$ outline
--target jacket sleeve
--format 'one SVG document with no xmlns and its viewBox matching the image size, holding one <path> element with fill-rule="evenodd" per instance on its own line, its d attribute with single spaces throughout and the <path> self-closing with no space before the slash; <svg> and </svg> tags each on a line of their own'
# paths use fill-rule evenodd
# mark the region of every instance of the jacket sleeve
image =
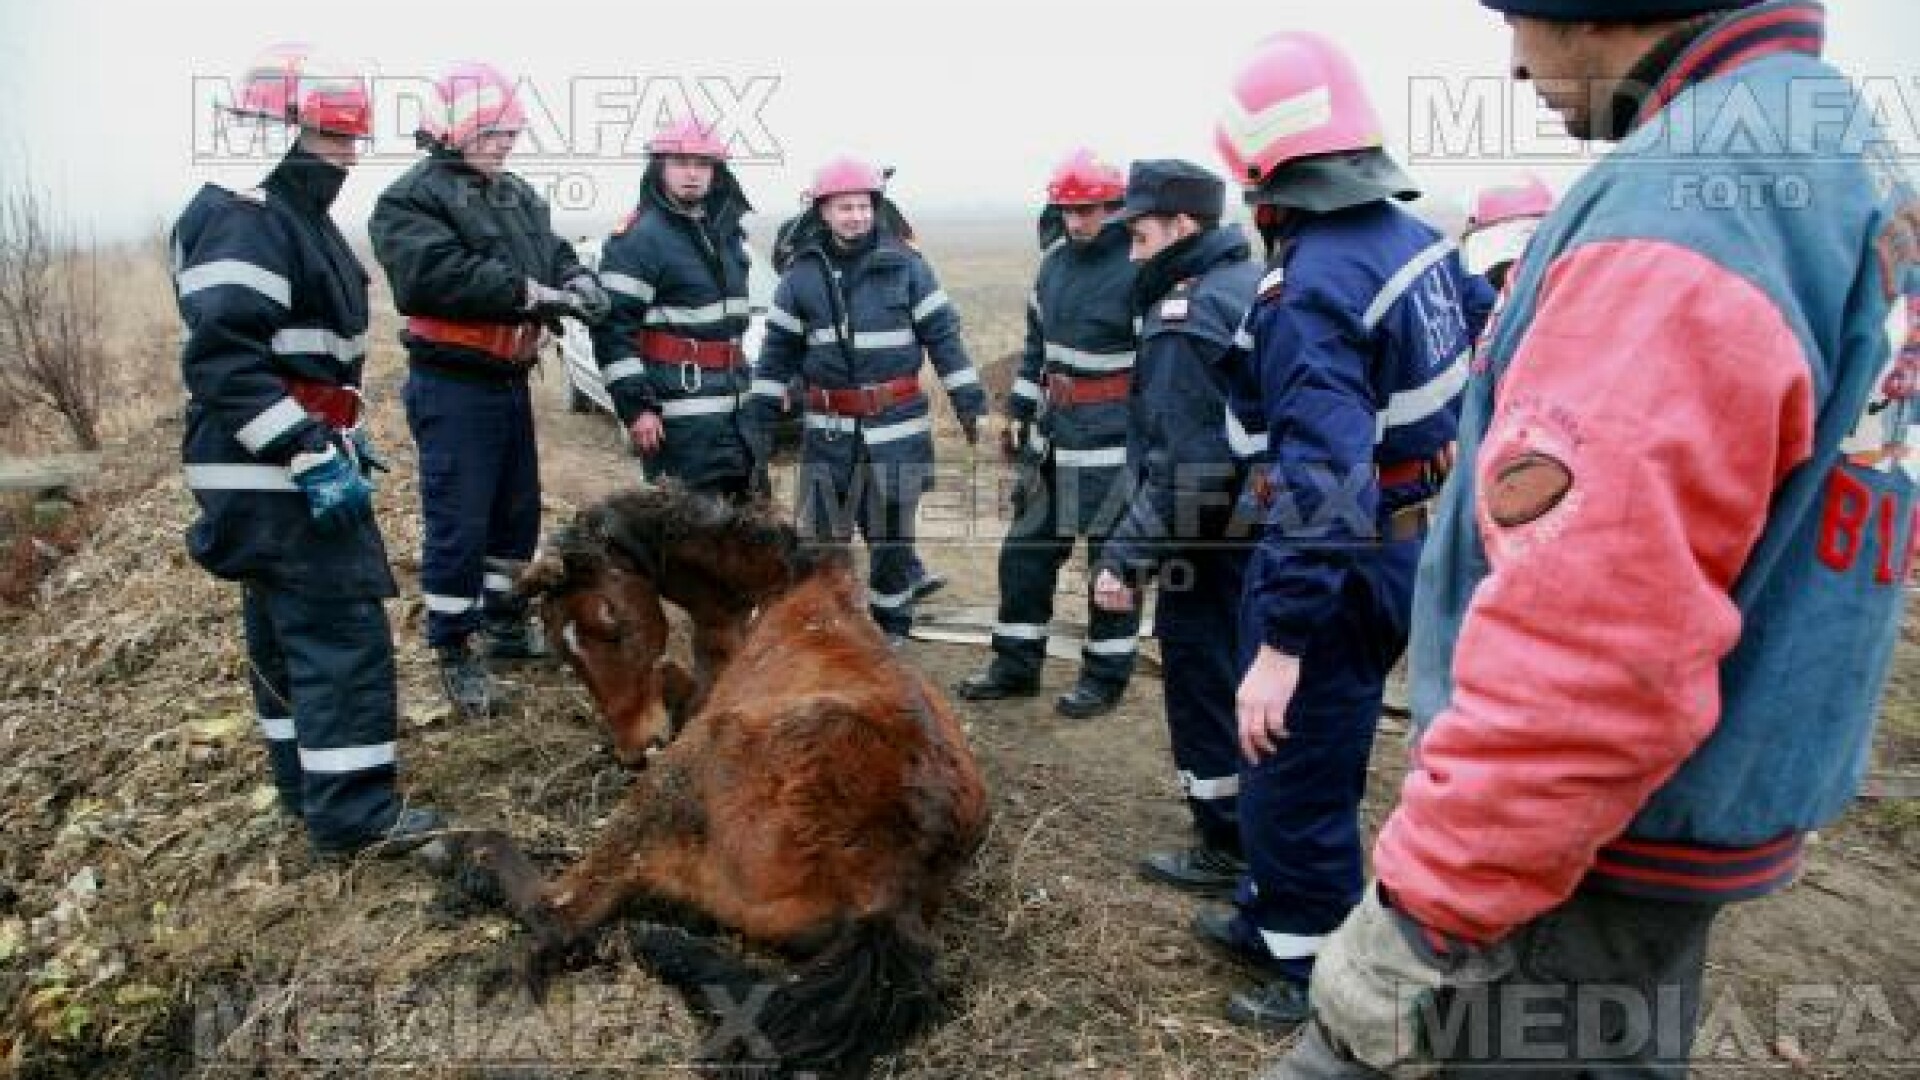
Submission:
<svg viewBox="0 0 1920 1080">
<path fill-rule="evenodd" d="M 469 247 L 451 226 L 426 184 L 404 179 L 382 192 L 368 225 L 376 257 L 387 272 L 398 310 L 403 314 L 485 321 L 516 321 L 523 318 L 524 277 L 506 263 Z"/>
<path fill-rule="evenodd" d="M 1008 415 L 1016 421 L 1032 421 L 1037 414 L 1042 392 L 1041 380 L 1045 358 L 1045 339 L 1037 288 L 1029 297 L 1025 312 L 1025 338 L 1016 375 L 1008 400 Z"/>
<path fill-rule="evenodd" d="M 910 314 L 915 334 L 926 350 L 956 412 L 963 417 L 978 417 L 986 411 L 986 398 L 977 373 L 965 349 L 958 313 L 924 259 L 914 258 L 910 264 L 909 292 Z"/>
<path fill-rule="evenodd" d="M 629 424 L 642 413 L 660 411 L 658 395 L 634 343 L 656 294 L 657 271 L 649 261 L 633 233 L 611 235 L 604 245 L 599 280 L 612 303 L 610 315 L 591 331 L 596 358 L 622 421 Z"/>
<path fill-rule="evenodd" d="M 1147 338 L 1137 371 L 1145 374 L 1135 392 L 1154 404 L 1147 412 L 1146 428 L 1132 444 L 1137 445 L 1143 460 L 1129 463 L 1136 476 L 1126 510 L 1102 552 L 1100 567 L 1137 580 L 1152 575 L 1170 554 L 1206 531 L 1208 523 L 1224 518 L 1232 507 L 1235 466 L 1225 433 L 1226 383 L 1213 359 L 1218 346 L 1202 338 L 1179 332 L 1166 332 Z"/>
<path fill-rule="evenodd" d="M 1794 333 L 1772 301 L 1745 278 L 1689 249 L 1644 239 L 1578 247 L 1549 269 L 1536 316 L 1514 358 L 1473 469 L 1480 493 L 1477 524 L 1491 564 L 1467 611 L 1457 644 L 1452 704 L 1432 721 L 1376 850 L 1376 868 L 1398 907 L 1432 930 L 1473 943 L 1494 942 L 1564 900 L 1590 870 L 1598 848 L 1623 832 L 1644 802 L 1714 730 L 1720 710 L 1719 668 L 1741 633 L 1730 592 L 1765 524 L 1771 496 L 1787 473 L 1809 457 L 1813 426 L 1811 374 Z"/>
<path fill-rule="evenodd" d="M 1334 614 L 1355 548 L 1373 543 L 1379 494 L 1372 467 L 1376 419 L 1363 326 L 1345 306 L 1311 288 L 1290 287 L 1280 299 L 1263 306 L 1256 319 L 1257 364 L 1268 431 L 1273 498 L 1249 562 L 1246 598 L 1263 643 L 1291 656 L 1303 656 L 1313 635 Z"/>
<path fill-rule="evenodd" d="M 751 395 L 756 415 L 767 422 L 779 413 L 789 385 L 799 373 L 807 348 L 807 325 L 800 313 L 801 308 L 796 299 L 795 268 L 783 276 L 776 288 L 767 316 L 767 323 L 760 354 L 755 364 Z"/>
<path fill-rule="evenodd" d="M 290 396 L 274 362 L 272 341 L 291 319 L 293 264 L 286 241 L 262 209 L 234 204 L 217 210 L 189 242 L 176 238 L 176 291 L 187 333 L 182 355 L 183 380 L 194 401 L 210 411 L 249 453 L 265 461 L 285 465 L 297 452 L 322 449 L 328 439 L 325 430 Z"/>
</svg>

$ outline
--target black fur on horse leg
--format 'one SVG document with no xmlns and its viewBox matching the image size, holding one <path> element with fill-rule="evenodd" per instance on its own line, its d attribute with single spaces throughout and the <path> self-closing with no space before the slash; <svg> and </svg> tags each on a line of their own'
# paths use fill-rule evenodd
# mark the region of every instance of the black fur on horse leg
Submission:
<svg viewBox="0 0 1920 1080">
<path fill-rule="evenodd" d="M 516 949 L 512 958 L 494 966 L 482 980 L 484 994 L 489 997 L 510 982 L 526 986 L 537 1000 L 543 1000 L 554 975 L 588 966 L 598 934 L 577 936 L 569 932 L 548 906 L 542 893 L 543 875 L 503 832 L 485 830 L 452 837 L 450 875 L 455 889 L 477 902 L 510 910 L 532 933 L 533 941 Z"/>
<path fill-rule="evenodd" d="M 909 929 L 895 915 L 876 915 L 844 923 L 831 944 L 785 979 L 773 978 L 712 941 L 674 928 L 655 926 L 634 929 L 630 939 L 634 950 L 657 976 L 683 993 L 692 1009 L 717 1027 L 700 1053 L 704 1064 L 729 1065 L 781 1077 L 808 1075 L 833 1080 L 854 1080 L 867 1076 L 876 1057 L 898 1047 L 932 1023 L 940 1010 L 933 978 L 933 949 L 920 929 Z"/>
</svg>

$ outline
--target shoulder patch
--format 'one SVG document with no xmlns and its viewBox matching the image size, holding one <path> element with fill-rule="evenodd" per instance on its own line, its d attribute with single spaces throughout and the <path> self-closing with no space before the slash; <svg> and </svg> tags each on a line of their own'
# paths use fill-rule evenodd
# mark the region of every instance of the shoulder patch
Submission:
<svg viewBox="0 0 1920 1080">
<path fill-rule="evenodd" d="M 1189 315 L 1189 298 L 1183 294 L 1172 296 L 1163 301 L 1159 312 L 1160 318 L 1164 321 L 1184 321 Z"/>
</svg>

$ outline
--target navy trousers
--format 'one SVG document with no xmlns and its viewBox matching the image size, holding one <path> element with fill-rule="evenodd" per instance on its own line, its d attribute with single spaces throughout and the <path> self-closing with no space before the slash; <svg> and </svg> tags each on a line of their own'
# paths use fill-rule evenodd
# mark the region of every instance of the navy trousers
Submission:
<svg viewBox="0 0 1920 1080">
<path fill-rule="evenodd" d="M 1188 549 L 1169 560 L 1161 567 L 1155 629 L 1162 648 L 1164 702 L 1175 765 L 1201 840 L 1209 847 L 1236 854 L 1242 851 L 1237 804 L 1240 786 L 1235 700 L 1241 668 L 1238 626 L 1245 552 L 1217 547 Z"/>
<path fill-rule="evenodd" d="M 512 624 L 526 617 L 526 604 L 512 596 L 509 577 L 485 570 L 489 557 L 521 562 L 531 557 L 539 540 L 541 495 L 531 395 L 525 378 L 491 379 L 450 375 L 415 365 L 403 390 L 407 417 L 418 451 L 423 522 L 422 582 L 427 608 L 427 640 L 435 648 L 458 644 L 486 624 Z"/>
<path fill-rule="evenodd" d="M 1234 933 L 1239 944 L 1287 977 L 1305 982 L 1322 943 L 1361 899 L 1365 876 L 1359 813 L 1387 676 L 1406 648 L 1414 577 L 1421 548 L 1417 539 L 1368 552 L 1346 576 L 1340 606 L 1302 657 L 1300 681 L 1287 713 L 1288 736 L 1258 766 L 1243 765 L 1238 817 L 1249 869 L 1240 887 Z M 1243 672 L 1260 645 L 1258 632 L 1243 626 Z"/>
<path fill-rule="evenodd" d="M 400 808 L 395 792 L 396 686 L 390 626 L 380 599 L 320 598 L 252 584 L 244 587 L 243 618 L 251 672 L 249 676 L 260 727 L 267 743 L 272 775 L 283 809 L 304 819 L 311 842 L 323 849 L 351 848 L 388 830 Z"/>
</svg>

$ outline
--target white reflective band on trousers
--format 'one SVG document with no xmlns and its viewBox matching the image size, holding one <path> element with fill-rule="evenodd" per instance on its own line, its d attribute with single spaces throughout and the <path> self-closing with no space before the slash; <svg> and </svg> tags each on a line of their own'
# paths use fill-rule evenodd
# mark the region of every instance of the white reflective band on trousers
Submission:
<svg viewBox="0 0 1920 1080">
<path fill-rule="evenodd" d="M 307 772 L 329 774 L 346 773 L 393 765 L 396 759 L 394 741 L 371 745 L 328 749 L 311 749 L 301 746 L 299 753 L 302 769 Z"/>
<path fill-rule="evenodd" d="M 1183 794 L 1187 797 L 1203 801 L 1220 800 L 1237 797 L 1240 787 L 1238 774 L 1214 778 L 1201 778 L 1186 770 L 1181 770 L 1178 775 Z"/>
</svg>

